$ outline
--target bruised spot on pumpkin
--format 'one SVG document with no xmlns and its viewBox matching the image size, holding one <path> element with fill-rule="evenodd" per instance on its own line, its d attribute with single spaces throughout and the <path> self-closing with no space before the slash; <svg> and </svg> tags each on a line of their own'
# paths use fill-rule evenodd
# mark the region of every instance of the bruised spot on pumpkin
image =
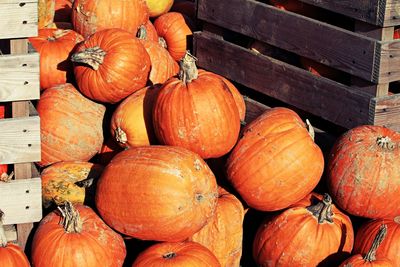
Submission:
<svg viewBox="0 0 400 267">
<path fill-rule="evenodd" d="M 199 159 L 196 159 L 194 162 L 194 164 L 195 170 L 200 171 L 201 169 L 201 163 Z"/>
<path fill-rule="evenodd" d="M 183 130 L 182 129 L 178 129 L 178 137 L 183 139 L 184 137 L 185 139 L 185 135 Z"/>
</svg>

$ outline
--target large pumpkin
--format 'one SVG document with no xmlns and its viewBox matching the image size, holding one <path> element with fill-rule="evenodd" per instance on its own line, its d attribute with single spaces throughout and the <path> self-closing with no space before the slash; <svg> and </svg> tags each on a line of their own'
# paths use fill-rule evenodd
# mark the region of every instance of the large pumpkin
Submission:
<svg viewBox="0 0 400 267">
<path fill-rule="evenodd" d="M 121 236 L 108 227 L 92 209 L 86 206 L 80 205 L 72 205 L 68 201 L 64 207 L 52 212 L 42 219 L 33 237 L 32 246 L 32 265 L 39 267 L 68 266 L 122 266 L 126 255 L 126 251 L 124 242 Z"/>
<path fill-rule="evenodd" d="M 38 3 L 38 29 L 47 28 L 54 28 L 54 22 L 53 24 L 55 13 L 55 0 L 39 0 Z"/>
<path fill-rule="evenodd" d="M 75 30 L 84 36 L 85 38 L 96 32 L 100 31 L 104 29 L 117 28 L 127 31 L 135 35 L 140 25 L 144 24 L 149 18 L 148 9 L 145 0 L 126 0 L 122 1 L 108 0 L 75 0 L 73 4 L 72 17 L 72 22 Z"/>
<path fill-rule="evenodd" d="M 97 185 L 96 196 L 96 206 L 102 218 L 112 227 L 120 232 L 133 237 L 146 240 L 171 241 L 182 241 L 201 229 L 214 214 L 218 196 L 216 180 L 213 174 L 205 162 L 196 154 L 183 148 L 166 146 L 143 146 L 126 150 L 116 155 L 106 167 Z"/>
<path fill-rule="evenodd" d="M 156 244 L 148 248 L 139 255 L 133 263 L 132 267 L 165 267 L 169 266 L 180 267 L 219 267 L 221 266 L 214 254 L 204 246 L 194 242 L 180 242 L 178 243 L 167 242 Z"/>
<path fill-rule="evenodd" d="M 187 40 L 188 36 L 192 35 L 192 32 L 186 23 L 183 15 L 177 12 L 169 12 L 160 16 L 154 21 L 154 25 L 161 40 L 161 41 L 175 60 L 178 61 L 184 56 L 188 48 L 188 44 Z"/>
<path fill-rule="evenodd" d="M 308 196 L 304 200 L 280 213 L 273 216 L 268 217 L 265 221 L 259 228 L 254 239 L 253 248 L 253 256 L 258 266 L 331 266 L 337 266 L 345 259 L 349 257 L 352 250 L 354 239 L 353 227 L 350 218 L 340 211 L 332 204 L 332 200 L 328 194 L 316 198 Z"/>
<path fill-rule="evenodd" d="M 286 108 L 273 108 L 265 112 L 245 127 L 243 134 L 227 160 L 227 175 L 228 179 L 248 205 L 258 210 L 269 211 L 284 209 L 300 200 L 312 191 L 318 183 L 323 172 L 324 162 L 321 150 L 315 143 L 305 124 L 295 112 Z"/>
<path fill-rule="evenodd" d="M 7 241 L 2 221 L 4 213 L 0 210 L 0 266 L 9 267 L 28 267 L 31 265 L 30 264 L 27 257 L 21 248 L 17 245 Z"/>
<path fill-rule="evenodd" d="M 116 103 L 123 99 L 137 90 L 143 88 L 146 84 L 150 70 L 151 63 L 150 58 L 140 41 L 132 34 L 126 31 L 119 29 L 107 29 L 95 33 L 78 46 L 75 54 L 72 55 L 71 59 L 74 63 L 74 70 L 76 81 L 81 92 L 86 96 L 92 99 L 103 102 Z"/>
<path fill-rule="evenodd" d="M 368 253 L 374 239 L 382 225 L 387 225 L 387 233 L 386 237 L 382 242 L 379 247 L 376 251 L 376 258 L 386 258 L 392 261 L 395 266 L 400 266 L 400 259 L 399 255 L 400 247 L 400 219 L 396 218 L 395 220 L 389 219 L 379 219 L 371 220 L 365 223 L 361 226 L 357 232 L 354 247 L 353 253 L 365 255 L 364 254 Z"/>
<path fill-rule="evenodd" d="M 234 196 L 221 187 L 218 190 L 219 196 L 218 201 L 214 216 L 212 218 L 202 229 L 189 238 L 190 241 L 198 242 L 208 248 L 218 259 L 222 266 L 226 267 L 235 266 L 240 266 L 240 262 L 242 253 L 243 229 L 243 222 L 245 213 L 242 203 Z"/>
<path fill-rule="evenodd" d="M 122 147 L 126 148 L 154 144 L 156 139 L 155 138 L 152 120 L 152 110 L 159 87 L 146 87 L 137 91 L 122 101 L 114 112 L 111 121 L 111 133 L 115 141 Z"/>
<path fill-rule="evenodd" d="M 243 96 L 235 86 L 234 84 L 233 84 L 227 79 L 221 76 L 221 77 L 225 84 L 231 92 L 234 99 L 239 113 L 239 117 L 242 123 L 243 122 L 245 121 L 246 109 L 246 105 Z"/>
<path fill-rule="evenodd" d="M 94 187 L 103 169 L 102 165 L 92 164 L 94 163 L 74 161 L 76 162 L 58 162 L 48 167 L 41 172 L 42 186 L 42 194 L 43 204 L 46 208 L 52 205 L 52 204 L 61 205 L 68 201 L 74 204 L 82 204 L 85 202 L 90 201 L 90 193 L 86 194 L 90 187 Z"/>
<path fill-rule="evenodd" d="M 75 47 L 79 42 L 83 41 L 83 37 L 79 34 L 72 30 L 50 29 L 40 29 L 37 37 L 32 37 L 28 40 L 40 55 L 40 86 L 42 90 L 59 84 L 65 83 L 73 77 L 72 68 L 72 64 L 70 61 L 70 54 Z"/>
<path fill-rule="evenodd" d="M 103 131 L 102 126 L 105 109 L 103 105 L 91 101 L 80 94 L 72 84 L 64 84 L 49 88 L 43 92 L 37 106 L 37 110 L 41 119 L 41 160 L 39 164 L 43 167 L 59 161 L 87 161 L 93 157 L 101 148 L 103 141 Z"/>
<path fill-rule="evenodd" d="M 181 62 L 181 68 L 178 79 L 174 77 L 165 82 L 160 90 L 154 105 L 153 118 L 153 122 L 156 135 L 159 141 L 164 144 L 184 147 L 197 153 L 203 158 L 216 158 L 227 154 L 234 146 L 238 138 L 240 127 L 240 122 L 239 113 L 234 99 L 228 87 L 219 75 L 203 70 L 198 71 L 193 59 L 188 53 Z"/>
<path fill-rule="evenodd" d="M 365 125 L 354 128 L 342 135 L 336 142 L 331 152 L 328 167 L 328 186 L 331 194 L 338 206 L 349 213 L 358 216 L 370 218 L 382 218 L 389 217 L 393 218 L 400 215 L 400 170 L 398 163 L 400 160 L 400 134 L 390 129 L 379 126 L 369 126 Z"/>
</svg>

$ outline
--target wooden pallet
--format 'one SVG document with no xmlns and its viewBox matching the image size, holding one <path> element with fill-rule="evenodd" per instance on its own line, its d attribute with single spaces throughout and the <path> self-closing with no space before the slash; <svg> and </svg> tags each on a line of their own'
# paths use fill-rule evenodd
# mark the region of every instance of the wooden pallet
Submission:
<svg viewBox="0 0 400 267">
<path fill-rule="evenodd" d="M 40 95 L 39 82 L 39 53 L 28 53 L 28 44 L 26 37 L 37 36 L 37 15 L 38 1 L 24 1 L 6 0 L 0 2 L 0 37 L 3 50 L 0 56 L 0 102 L 12 102 L 12 118 L 0 120 L 0 164 L 14 164 L 14 179 L 9 182 L 0 182 L 0 209 L 5 213 L 4 224 L 8 230 L 7 234 L 8 238 L 17 242 L 24 248 L 34 222 L 39 221 L 42 217 L 41 190 L 41 181 L 38 173 L 33 163 L 40 160 L 40 120 L 30 101 L 39 99 Z"/>
<path fill-rule="evenodd" d="M 204 22 L 205 26 L 203 32 L 194 33 L 194 53 L 198 57 L 200 66 L 223 75 L 230 79 L 262 93 L 309 112 L 343 127 L 350 128 L 362 124 L 383 125 L 400 131 L 400 95 L 389 93 L 389 83 L 400 80 L 400 40 L 393 40 L 394 26 L 380 27 L 362 22 L 355 15 L 354 22 L 354 31 L 348 30 L 288 11 L 282 10 L 261 2 L 252 0 L 223 0 L 219 1 L 205 0 L 198 0 L 198 19 Z M 262 42 L 290 53 L 317 61 L 351 76 L 352 84 L 343 84 L 321 77 L 317 77 L 298 67 L 281 61 L 267 55 L 255 53 L 242 45 L 224 39 L 224 31 L 231 31 Z M 302 1 L 318 3 L 331 2 L 325 8 L 339 7 L 332 2 L 349 2 L 347 1 Z M 398 4 L 387 8 L 391 12 L 398 9 Z M 394 19 L 389 22 L 381 22 L 385 25 L 396 24 Z"/>
</svg>

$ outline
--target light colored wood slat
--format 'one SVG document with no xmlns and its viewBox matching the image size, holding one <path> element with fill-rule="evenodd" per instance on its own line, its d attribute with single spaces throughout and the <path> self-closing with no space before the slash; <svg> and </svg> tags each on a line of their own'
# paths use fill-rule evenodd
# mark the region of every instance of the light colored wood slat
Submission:
<svg viewBox="0 0 400 267">
<path fill-rule="evenodd" d="M 6 119 L 0 120 L 0 164 L 7 164 L 29 162 L 35 162 L 40 161 L 40 120 L 38 116 L 33 117 Z M 29 169 L 31 168 L 29 164 Z"/>
<path fill-rule="evenodd" d="M 8 242 L 15 242 L 17 239 L 17 233 L 15 225 L 5 225 L 4 228 L 6 237 Z"/>
<path fill-rule="evenodd" d="M 11 224 L 18 224 L 22 223 L 35 222 L 39 221 L 42 217 L 41 190 L 41 178 L 33 178 L 31 179 L 24 179 L 12 180 L 6 183 L 0 183 L 0 208 L 5 214 L 3 219 L 4 225 Z"/>
<path fill-rule="evenodd" d="M 387 27 L 388 26 L 393 26 L 400 25 L 400 1 L 398 0 L 386 0 L 385 13 L 383 21 L 383 26 Z"/>
<path fill-rule="evenodd" d="M 38 23 L 38 1 L 18 1 L 0 0 L 0 39 L 15 38 L 23 38 L 28 37 L 37 36 L 38 32 L 37 21 Z"/>
<path fill-rule="evenodd" d="M 19 55 L 6 55 L 0 56 L 0 102 L 7 101 L 29 100 L 38 99 L 40 96 L 40 82 L 39 75 L 40 71 L 39 62 L 39 53 L 31 53 L 33 54 Z"/>
<path fill-rule="evenodd" d="M 384 126 L 392 129 L 396 131 L 400 131 L 400 94 L 393 95 L 382 97 L 373 98 L 371 101 L 370 110 L 370 124 Z"/>
</svg>

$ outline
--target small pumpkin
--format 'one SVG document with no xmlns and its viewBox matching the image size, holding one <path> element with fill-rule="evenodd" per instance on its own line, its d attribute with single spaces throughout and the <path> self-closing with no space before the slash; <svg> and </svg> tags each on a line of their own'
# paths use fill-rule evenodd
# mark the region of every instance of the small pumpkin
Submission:
<svg viewBox="0 0 400 267">
<path fill-rule="evenodd" d="M 149 9 L 149 16 L 152 17 L 157 17 L 168 12 L 171 8 L 174 2 L 173 0 L 146 0 L 146 3 Z"/>
<path fill-rule="evenodd" d="M 42 94 L 37 106 L 37 110 L 40 116 L 41 122 L 41 157 L 40 166 L 47 166 L 56 162 L 63 161 L 87 161 L 93 157 L 101 148 L 103 141 L 103 133 L 102 124 L 105 111 L 105 107 L 86 98 L 78 92 L 76 88 L 71 84 L 63 84 L 46 89 Z"/>
<path fill-rule="evenodd" d="M 0 266 L 11 267 L 30 267 L 30 264 L 27 257 L 22 249 L 22 248 L 17 245 L 7 241 L 7 240 L 4 229 L 2 220 L 3 220 L 4 213 L 0 210 Z"/>
<path fill-rule="evenodd" d="M 61 264 L 71 266 L 122 266 L 126 255 L 126 250 L 124 242 L 121 236 L 108 227 L 94 211 L 87 206 L 77 204 L 77 206 L 67 202 L 65 206 L 48 214 L 43 218 L 34 234 L 32 244 L 32 266 L 48 267 L 57 266 Z"/>
<path fill-rule="evenodd" d="M 337 209 L 332 203 L 332 199 L 327 193 L 323 197 L 319 195 L 316 201 L 308 196 L 301 202 L 273 216 L 269 216 L 260 226 L 255 236 L 253 244 L 253 256 L 258 266 L 337 266 L 345 259 L 349 257 L 353 247 L 354 237 L 353 229 L 351 221 L 349 217 Z M 315 203 L 307 206 L 303 205 L 311 200 Z"/>
<path fill-rule="evenodd" d="M 215 177 L 207 165 L 197 154 L 180 147 L 160 146 L 144 146 L 132 148 L 118 153 L 105 168 L 97 184 L 95 201 L 99 213 L 106 223 L 123 234 L 143 240 L 170 241 L 182 241 L 201 229 L 213 215 L 217 202 L 217 186 Z"/>
<path fill-rule="evenodd" d="M 54 28 L 54 22 L 53 24 L 55 12 L 55 0 L 39 0 L 38 3 L 38 29 L 49 28 Z"/>
<path fill-rule="evenodd" d="M 138 256 L 132 265 L 132 267 L 161 267 L 165 266 L 184 267 L 190 266 L 191 267 L 220 267 L 221 265 L 213 253 L 205 247 L 197 243 L 188 241 L 186 242 L 166 242 L 153 245 L 148 248 Z"/>
<path fill-rule="evenodd" d="M 376 252 L 378 248 L 386 236 L 387 234 L 387 225 L 381 225 L 381 226 L 373 241 L 373 242 L 368 252 L 363 256 L 361 254 L 357 254 L 344 261 L 339 267 L 357 267 L 368 266 L 373 267 L 371 266 L 378 267 L 394 267 L 395 265 L 389 259 L 385 258 L 376 258 Z"/>
<path fill-rule="evenodd" d="M 192 35 L 192 32 L 186 23 L 184 18 L 182 14 L 177 12 L 169 12 L 160 16 L 154 21 L 154 25 L 160 38 L 160 40 L 163 44 L 163 45 L 169 52 L 173 58 L 177 61 L 181 60 L 185 54 L 188 48 L 188 44 L 187 40 L 188 36 Z"/>
<path fill-rule="evenodd" d="M 40 29 L 37 37 L 32 37 L 28 39 L 32 45 L 40 55 L 40 86 L 42 90 L 56 85 L 65 83 L 73 77 L 72 68 L 72 64 L 70 61 L 70 55 L 77 44 L 83 41 L 83 37 L 79 34 L 72 30 L 50 29 Z"/>
<path fill-rule="evenodd" d="M 77 47 L 76 52 L 72 55 L 71 59 L 74 63 L 74 72 L 77 84 L 82 94 L 94 100 L 110 103 L 116 103 L 145 86 L 149 75 L 151 63 L 149 56 L 142 44 L 134 35 L 126 31 L 119 29 L 106 29 L 95 33 L 88 38 Z"/>
</svg>

